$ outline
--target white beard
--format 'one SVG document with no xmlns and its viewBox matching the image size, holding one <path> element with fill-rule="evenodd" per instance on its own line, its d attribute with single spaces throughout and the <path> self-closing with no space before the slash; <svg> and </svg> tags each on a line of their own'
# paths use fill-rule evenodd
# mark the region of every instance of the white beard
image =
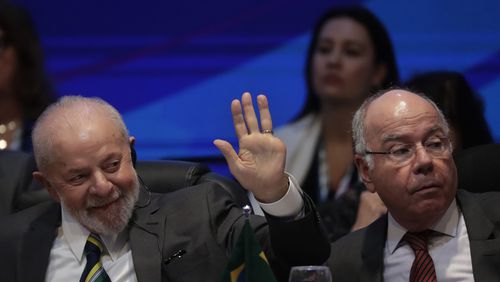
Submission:
<svg viewBox="0 0 500 282">
<path fill-rule="evenodd" d="M 67 206 L 63 198 L 61 198 L 61 203 L 64 207 L 76 220 L 90 231 L 102 235 L 110 235 L 117 234 L 123 230 L 127 225 L 132 215 L 135 203 L 137 202 L 139 194 L 139 183 L 136 179 L 133 189 L 129 190 L 125 192 L 117 187 L 113 187 L 112 195 L 106 199 L 87 198 L 86 209 L 76 210 Z M 114 202 L 105 214 L 93 214 L 90 208 L 102 206 L 112 202 Z"/>
</svg>

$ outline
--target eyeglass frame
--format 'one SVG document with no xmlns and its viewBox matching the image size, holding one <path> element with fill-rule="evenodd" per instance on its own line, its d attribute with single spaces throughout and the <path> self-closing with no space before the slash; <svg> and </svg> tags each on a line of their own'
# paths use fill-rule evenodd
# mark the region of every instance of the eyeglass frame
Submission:
<svg viewBox="0 0 500 282">
<path fill-rule="evenodd" d="M 422 141 L 415 143 L 401 143 L 400 145 L 406 148 L 411 148 L 411 153 L 407 159 L 401 160 L 396 160 L 394 152 L 392 149 L 388 151 L 372 151 L 366 150 L 363 152 L 367 155 L 387 155 L 390 160 L 398 164 L 402 164 L 403 165 L 412 160 L 416 154 L 418 147 L 416 146 L 420 143 L 425 152 L 434 158 L 442 158 L 446 157 L 446 153 L 452 153 L 452 146 L 451 141 L 449 137 L 431 137 L 426 140 L 422 142 Z M 435 138 L 444 141 L 444 152 L 432 152 L 432 150 L 428 150 L 428 146 L 425 144 L 430 138 Z M 397 148 L 393 150 L 398 150 Z"/>
</svg>

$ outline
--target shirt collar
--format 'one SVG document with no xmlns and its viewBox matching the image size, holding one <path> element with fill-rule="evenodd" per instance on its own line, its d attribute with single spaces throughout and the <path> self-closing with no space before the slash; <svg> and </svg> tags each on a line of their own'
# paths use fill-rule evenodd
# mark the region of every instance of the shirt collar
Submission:
<svg viewBox="0 0 500 282">
<path fill-rule="evenodd" d="M 454 199 L 443 216 L 429 229 L 452 237 L 456 237 L 457 236 L 459 220 L 460 216 L 460 211 L 456 204 L 456 200 Z M 390 213 L 388 215 L 388 223 L 387 238 L 386 247 L 391 254 L 399 247 L 399 243 L 404 235 L 406 234 L 407 230 L 403 227 L 394 219 Z"/>
<path fill-rule="evenodd" d="M 64 205 L 61 205 L 61 225 L 63 237 L 77 260 L 82 262 L 84 249 L 87 239 L 91 232 L 82 225 L 65 209 Z M 125 230 L 118 234 L 110 235 L 100 235 L 100 236 L 105 248 L 103 255 L 109 255 L 112 261 L 116 260 L 125 251 L 128 234 Z"/>
</svg>

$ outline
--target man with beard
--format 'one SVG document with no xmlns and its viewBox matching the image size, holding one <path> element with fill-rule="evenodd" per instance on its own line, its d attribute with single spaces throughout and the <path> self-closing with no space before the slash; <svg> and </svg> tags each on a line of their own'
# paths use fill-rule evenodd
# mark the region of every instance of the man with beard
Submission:
<svg viewBox="0 0 500 282">
<path fill-rule="evenodd" d="M 399 89 L 380 92 L 363 103 L 353 118 L 352 127 L 356 165 L 367 190 L 378 194 L 389 212 L 364 229 L 347 235 L 334 243 L 328 264 L 332 268 L 334 281 L 500 281 L 500 213 L 498 207 L 500 193 L 474 194 L 458 189 L 457 171 L 452 156 L 452 148 L 449 137 L 449 127 L 442 113 L 429 98 Z"/>
<path fill-rule="evenodd" d="M 4 281 L 87 281 L 92 278 L 107 281 L 218 281 L 244 223 L 241 209 L 235 206 L 228 192 L 214 184 L 206 184 L 185 188 L 173 193 L 161 194 L 142 193 L 131 159 L 131 146 L 135 138 L 130 137 L 119 113 L 111 106 L 100 99 L 67 96 L 48 108 L 38 120 L 33 131 L 34 151 L 39 171 L 33 176 L 42 183 L 57 203 L 45 203 L 11 216 L 0 222 L 4 227 L 0 234 L 0 272 Z M 239 143 L 239 154 L 227 141 L 219 140 L 213 141 L 224 155 L 233 174 L 244 187 L 254 193 L 267 213 L 267 221 L 261 217 L 251 217 L 250 221 L 274 270 L 281 277 L 285 277 L 289 266 L 299 264 L 322 264 L 329 255 L 329 246 L 312 205 L 299 191 L 284 171 L 285 149 L 283 143 L 272 135 L 272 123 L 266 96 L 259 96 L 260 126 L 254 110 L 250 94 L 245 93 L 240 100 L 233 101 L 231 108 L 235 128 Z M 89 257 L 88 244 L 99 250 L 97 259 Z"/>
</svg>

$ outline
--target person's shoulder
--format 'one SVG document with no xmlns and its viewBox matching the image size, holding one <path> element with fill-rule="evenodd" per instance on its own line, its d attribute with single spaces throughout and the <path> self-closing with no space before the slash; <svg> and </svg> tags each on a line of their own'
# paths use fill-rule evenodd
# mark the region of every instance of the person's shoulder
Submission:
<svg viewBox="0 0 500 282">
<path fill-rule="evenodd" d="M 361 229 L 349 233 L 332 243 L 332 256 L 338 261 L 342 261 L 344 257 L 348 259 L 346 263 L 351 263 L 355 262 L 360 263 L 359 259 L 361 258 L 363 249 L 378 250 L 385 245 L 388 220 L 386 215 L 379 217 L 379 218 L 369 225 Z"/>
<path fill-rule="evenodd" d="M 2 229 L 0 233 L 0 238 L 4 238 L 10 236 L 17 236 L 27 231 L 31 227 L 33 222 L 37 220 L 43 220 L 56 222 L 60 216 L 60 204 L 53 202 L 45 202 L 34 206 L 0 218 L 0 225 Z M 50 219 L 42 218 L 46 216 L 51 217 Z"/>
<path fill-rule="evenodd" d="M 498 204 L 500 201 L 500 191 L 478 192 L 472 192 L 458 188 L 457 193 L 457 199 L 461 205 L 472 205 L 479 206 L 483 209 L 493 208 L 496 212 Z M 500 214 L 500 209 L 498 213 Z"/>
<path fill-rule="evenodd" d="M 199 184 L 184 187 L 172 192 L 166 193 L 152 193 L 152 198 L 154 199 L 185 198 L 193 197 L 193 195 L 203 195 L 210 191 L 220 189 L 224 190 L 219 183 L 215 182 L 207 181 L 206 182 L 198 183 Z"/>
<path fill-rule="evenodd" d="M 275 134 L 278 136 L 285 134 L 295 132 L 293 131 L 301 130 L 309 128 L 316 123 L 320 121 L 319 120 L 316 114 L 311 113 L 301 118 L 290 123 L 284 125 L 280 127 L 275 130 Z"/>
<path fill-rule="evenodd" d="M 25 209 L 19 211 L 9 215 L 4 216 L 0 218 L 0 222 L 15 221 L 23 219 L 28 220 L 33 220 L 46 213 L 50 211 L 56 212 L 60 212 L 60 204 L 56 202 L 50 201 L 44 202 Z"/>
<path fill-rule="evenodd" d="M 497 204 L 500 198 L 500 188 L 499 186 L 499 191 L 477 192 L 471 192 L 467 190 L 462 189 L 458 189 L 457 192 L 457 196 L 460 202 L 461 201 L 466 201 L 468 200 L 477 201 L 484 204 L 490 204 L 488 203 Z"/>
<path fill-rule="evenodd" d="M 498 206 L 500 202 L 500 192 L 495 191 L 491 192 L 475 193 L 459 189 L 457 192 L 457 200 L 466 221 L 477 221 L 478 216 L 486 220 L 490 223 L 500 227 L 500 210 Z"/>
<path fill-rule="evenodd" d="M 144 208 L 147 210 L 154 209 L 152 210 L 161 209 L 167 212 L 171 211 L 183 211 L 196 205 L 200 209 L 208 202 L 224 199 L 231 199 L 230 193 L 219 184 L 214 182 L 204 182 L 199 184 L 185 187 L 169 193 L 150 193 L 150 204 Z"/>
<path fill-rule="evenodd" d="M 340 253 L 343 253 L 345 249 L 346 250 L 348 249 L 352 251 L 357 248 L 360 247 L 361 243 L 364 239 L 366 232 L 367 227 L 360 229 L 353 232 L 351 232 L 343 236 L 334 242 L 332 244 L 332 252 L 333 254 L 334 250 Z"/>
<path fill-rule="evenodd" d="M 362 248 L 366 233 L 366 228 L 364 228 L 345 235 L 331 244 L 331 252 L 327 264 L 335 273 L 334 274 L 336 281 L 353 281 L 362 265 Z"/>
<path fill-rule="evenodd" d="M 0 162 L 3 166 L 4 167 L 10 171 L 20 170 L 20 167 L 24 167 L 34 163 L 34 160 L 31 154 L 25 152 L 19 151 L 0 151 L 0 158 L 3 162 Z"/>
<path fill-rule="evenodd" d="M 275 130 L 275 136 L 281 139 L 288 145 L 292 144 L 298 140 L 300 140 L 305 137 L 314 139 L 316 135 L 317 136 L 320 129 L 320 120 L 316 114 L 308 114 L 300 119 L 293 122 L 280 127 Z"/>
</svg>

